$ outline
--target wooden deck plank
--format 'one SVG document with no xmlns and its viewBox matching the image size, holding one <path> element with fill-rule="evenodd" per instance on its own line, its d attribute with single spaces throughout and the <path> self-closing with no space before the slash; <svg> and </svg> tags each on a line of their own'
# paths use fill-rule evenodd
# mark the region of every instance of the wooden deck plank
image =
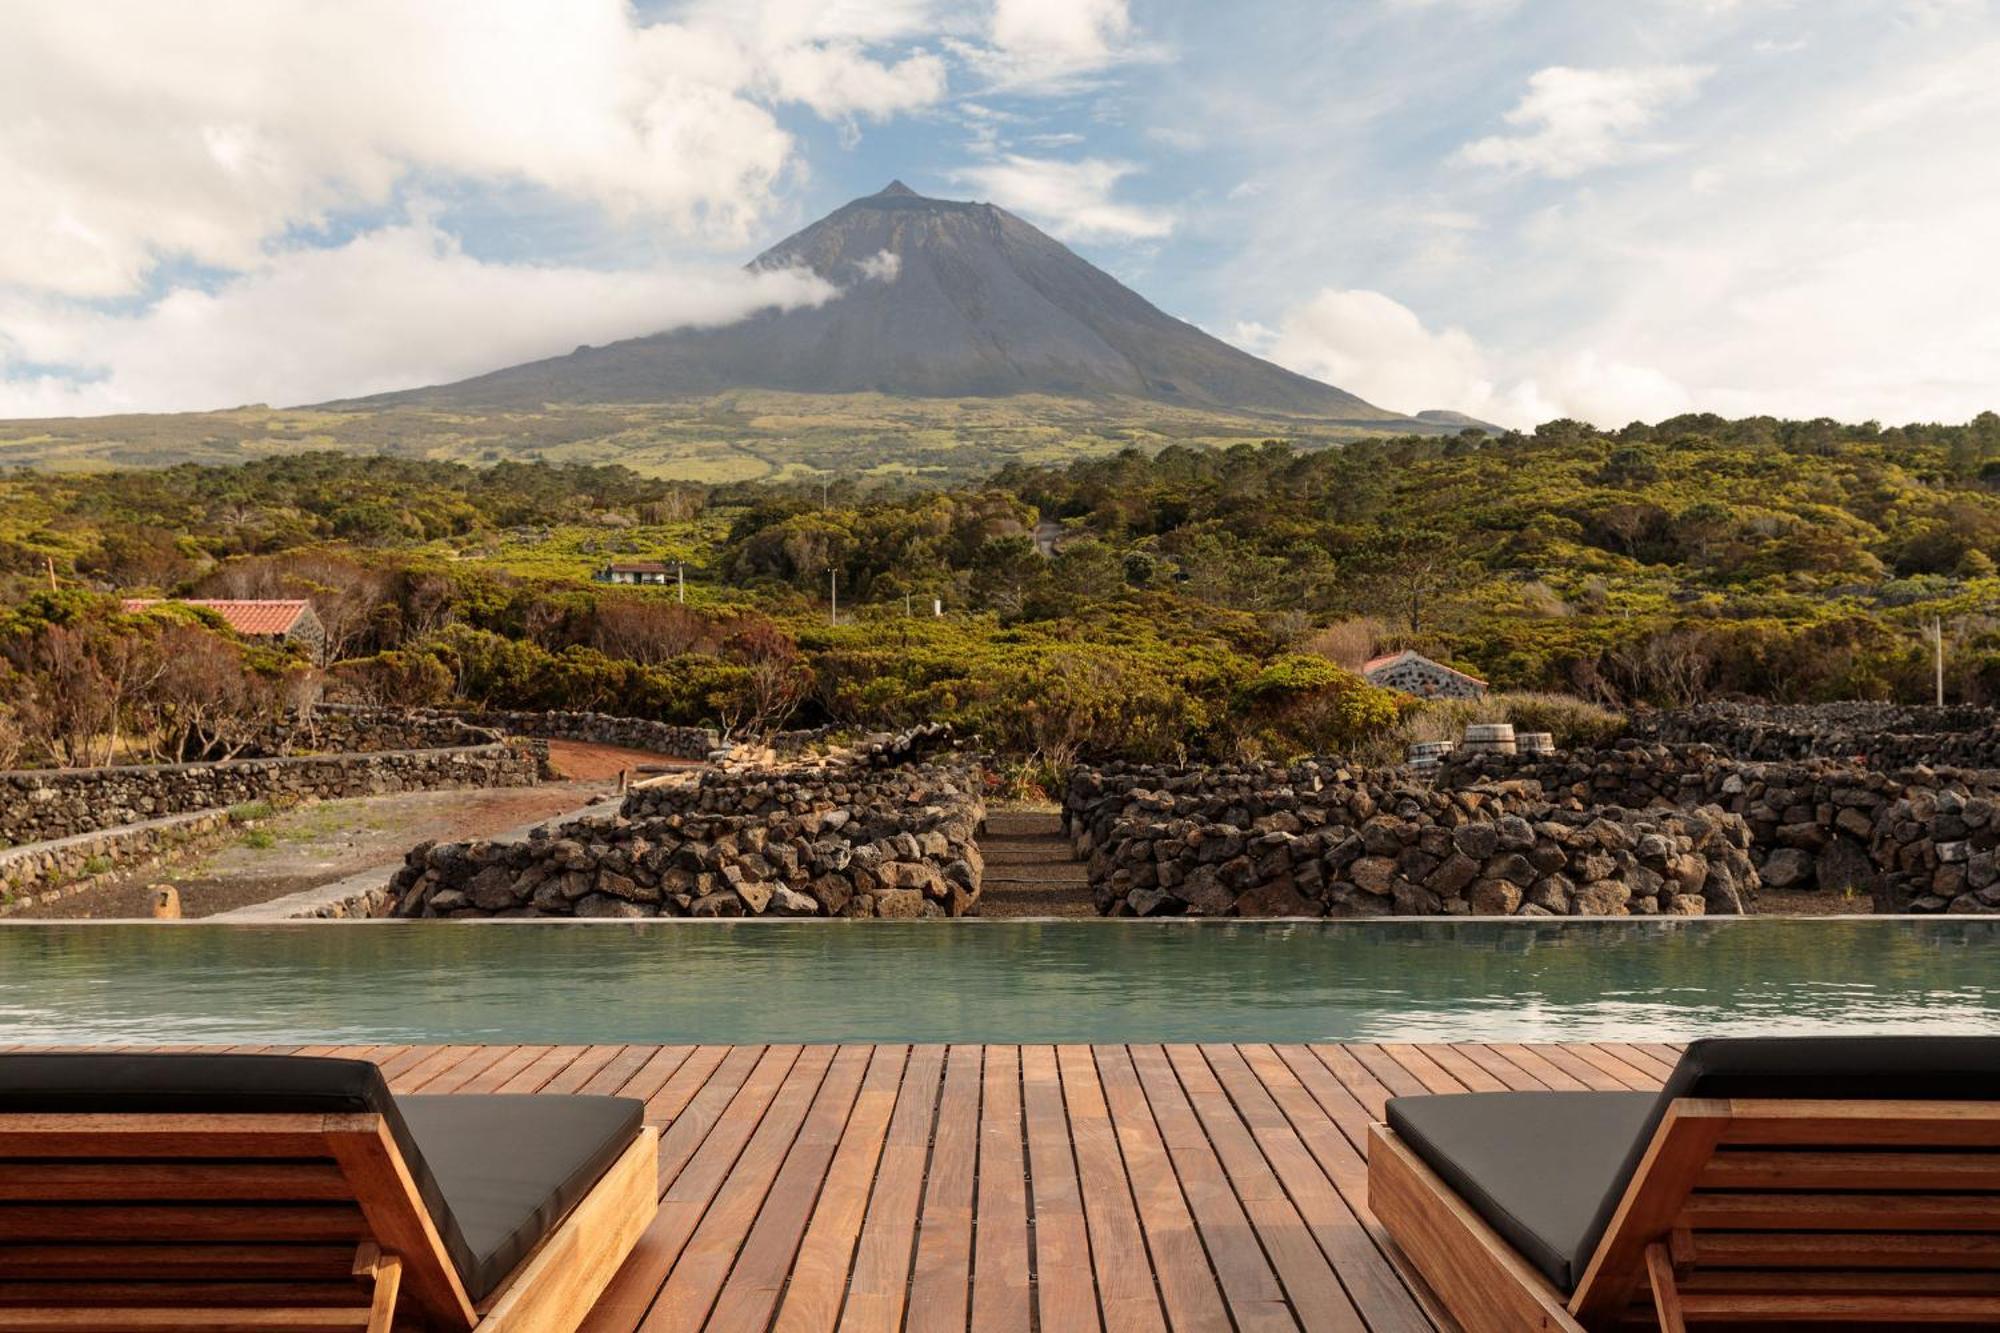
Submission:
<svg viewBox="0 0 2000 1333">
<path fill-rule="evenodd" d="M 914 1248 L 914 1236 L 928 1159 L 931 1128 L 944 1064 L 944 1048 L 936 1046 L 914 1047 L 906 1063 L 902 1085 L 879 1159 L 877 1177 L 861 1231 L 839 1328 L 854 1333 L 894 1333 L 901 1325 Z"/>
<path fill-rule="evenodd" d="M 1516 1055 L 1517 1050 L 1559 1071 L 1583 1090 L 1598 1091 L 1629 1091 L 1625 1082 L 1563 1047 L 1551 1045 L 1535 1045 L 1504 1048 L 1504 1052 L 1518 1063 L 1522 1062 Z"/>
<path fill-rule="evenodd" d="M 574 1045 L 559 1045 L 540 1048 L 536 1058 L 511 1075 L 497 1090 L 502 1093 L 512 1095 L 541 1092 L 557 1077 L 576 1063 L 591 1048 Z"/>
<path fill-rule="evenodd" d="M 1108 1333 L 1165 1333 L 1165 1322 L 1127 1174 L 1092 1057 L 1087 1047 L 1070 1045 L 1056 1050 L 1102 1316 Z"/>
<path fill-rule="evenodd" d="M 1370 1121 L 1382 1119 L 1387 1099 L 1395 1095 L 1355 1053 L 1349 1046 L 1317 1044 L 1309 1048 L 1314 1056 L 1323 1063 L 1365 1112 Z M 1412 1091 L 1422 1091 L 1420 1085 Z"/>
<path fill-rule="evenodd" d="M 1377 1050 L 1417 1079 L 1426 1094 L 1445 1094 L 1469 1090 L 1461 1079 L 1434 1059 L 1424 1047 L 1406 1043 L 1378 1043 Z"/>
<path fill-rule="evenodd" d="M 1299 1326 L 1287 1305 L 1284 1291 L 1235 1192 L 1160 1046 L 1130 1047 L 1130 1060 L 1226 1299 L 1229 1311 L 1240 1330 L 1296 1330 Z"/>
<path fill-rule="evenodd" d="M 1594 1044 L 1596 1049 L 1613 1056 L 1648 1077 L 1656 1088 L 1672 1073 L 1674 1061 L 1662 1060 L 1644 1048 L 1628 1043 L 1599 1042 Z"/>
<path fill-rule="evenodd" d="M 483 1048 L 471 1045 L 449 1045 L 432 1048 L 427 1056 L 403 1069 L 389 1078 L 390 1087 L 396 1094 L 415 1094 L 450 1072 L 466 1060 L 477 1057 Z M 501 1048 L 484 1048 L 495 1052 L 494 1059 Z"/>
<path fill-rule="evenodd" d="M 1309 1046 L 1281 1045 L 1273 1048 L 1275 1053 L 1288 1067 L 1355 1151 L 1365 1155 L 1369 1125 L 1378 1118 Z"/>
<path fill-rule="evenodd" d="M 1500 1079 L 1471 1059 L 1455 1046 L 1444 1044 L 1434 1044 L 1409 1048 L 1419 1050 L 1437 1067 L 1445 1071 L 1468 1092 L 1504 1091 L 1506 1086 Z"/>
<path fill-rule="evenodd" d="M 615 1095 L 631 1077 L 648 1062 L 659 1048 L 651 1045 L 629 1045 L 618 1049 L 594 1071 L 572 1090 L 589 1095 Z"/>
<path fill-rule="evenodd" d="M 1176 1333 L 1228 1329 L 1230 1325 L 1223 1295 L 1149 1105 L 1140 1086 L 1129 1052 L 1120 1046 L 1098 1046 L 1093 1052 L 1107 1107 L 1132 1187 L 1137 1211 L 1147 1242 L 1161 1299 Z"/>
<path fill-rule="evenodd" d="M 753 1127 L 733 1160 L 723 1167 L 724 1149 L 736 1136 L 727 1120 L 709 1140 L 713 1167 L 690 1165 L 664 1199 L 661 1210 L 675 1214 L 672 1226 L 690 1233 L 665 1283 L 641 1327 L 651 1333 L 678 1333 L 703 1326 L 811 1107 L 818 1098 L 836 1050 L 829 1045 L 807 1046 L 791 1061 L 769 1106 L 740 1118 Z M 756 1096 L 754 1076 L 741 1095 Z"/>
<path fill-rule="evenodd" d="M 659 1148 L 659 1181 L 663 1196 L 701 1149 L 711 1130 L 755 1069 L 760 1068 L 767 1049 L 755 1046 L 701 1049 L 723 1052 L 712 1065 L 699 1065 L 691 1058 L 677 1074 L 688 1074 L 694 1086 L 682 1111 L 663 1127 Z M 614 1278 L 583 1327 L 589 1333 L 627 1333 L 636 1328 L 667 1279 L 679 1249 L 670 1219 L 663 1222 L 664 1207 L 641 1237 L 632 1254 Z"/>
<path fill-rule="evenodd" d="M 1238 1115 L 1355 1307 L 1373 1333 L 1425 1333 L 1429 1325 L 1375 1241 L 1301 1139 L 1267 1087 L 1255 1075 L 1239 1049 L 1230 1045 L 1204 1048 L 1209 1067 L 1237 1109 Z"/>
<path fill-rule="evenodd" d="M 1014 1046 L 991 1046 L 986 1049 L 980 1112 L 979 1164 L 971 1318 L 973 1327 L 985 1333 L 1028 1333 L 1032 1323 L 1033 1290 L 1019 1052 Z"/>
<path fill-rule="evenodd" d="M 1263 1157 L 1250 1132 L 1227 1097 L 1199 1047 L 1175 1044 L 1166 1048 L 1170 1062 L 1289 1297 L 1293 1312 L 1308 1333 L 1364 1333 L 1366 1325 L 1293 1201 Z"/>
<path fill-rule="evenodd" d="M 709 1326 L 719 1329 L 767 1328 L 798 1251 L 830 1164 L 852 1114 L 872 1060 L 870 1047 L 852 1046 L 839 1049 L 755 1220 L 742 1245 L 709 1319 Z"/>
<path fill-rule="evenodd" d="M 778 1333 L 826 1333 L 836 1327 L 842 1308 L 847 1282 L 880 1157 L 902 1082 L 908 1050 L 901 1046 L 881 1046 L 873 1050 L 868 1073 L 835 1152 L 783 1294 L 774 1326 Z"/>
<path fill-rule="evenodd" d="M 1549 1086 L 1538 1077 L 1528 1072 L 1491 1047 L 1477 1043 L 1464 1043 L 1455 1045 L 1465 1056 L 1500 1081 L 1507 1091 L 1534 1091 L 1549 1090 Z"/>
<path fill-rule="evenodd" d="M 1038 1321 L 1041 1328 L 1072 1330 L 1081 1333 L 1102 1327 L 1091 1263 L 1090 1242 L 1054 1048 L 1049 1046 L 1026 1046 L 1021 1049 L 1022 1085 L 1029 1163 L 1029 1185 L 1034 1213 L 1034 1249 Z"/>
<path fill-rule="evenodd" d="M 969 1306 L 983 1052 L 978 1045 L 953 1045 L 948 1049 L 921 1213 L 905 1329 L 910 1333 L 966 1328 Z"/>
<path fill-rule="evenodd" d="M 471 1094 L 495 1094 L 500 1092 L 506 1083 L 545 1053 L 548 1048 L 540 1046 L 518 1046 L 459 1082 L 455 1090 Z"/>
<path fill-rule="evenodd" d="M 1570 1056 L 1599 1070 L 1613 1080 L 1618 1088 L 1631 1091 L 1649 1091 L 1657 1088 L 1660 1082 L 1616 1054 L 1591 1044 L 1580 1044 L 1565 1049 Z"/>
</svg>

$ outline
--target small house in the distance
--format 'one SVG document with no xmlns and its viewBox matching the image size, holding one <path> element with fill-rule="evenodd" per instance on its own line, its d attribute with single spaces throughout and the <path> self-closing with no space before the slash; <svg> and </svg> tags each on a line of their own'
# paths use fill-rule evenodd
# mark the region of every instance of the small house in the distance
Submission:
<svg viewBox="0 0 2000 1333">
<path fill-rule="evenodd" d="M 1488 690 L 1488 682 L 1433 661 L 1412 649 L 1373 658 L 1362 667 L 1362 674 L 1370 683 L 1425 698 L 1466 699 L 1482 697 Z"/>
<path fill-rule="evenodd" d="M 171 600 L 179 604 L 209 609 L 219 615 L 231 629 L 244 638 L 276 645 L 296 644 L 305 648 L 316 663 L 324 657 L 327 631 L 308 599 L 239 600 L 227 599 L 125 599 L 122 607 L 130 613 Z"/>
<path fill-rule="evenodd" d="M 652 561 L 616 562 L 605 565 L 593 576 L 594 581 L 609 584 L 665 586 L 672 581 L 673 569 L 665 563 Z"/>
</svg>

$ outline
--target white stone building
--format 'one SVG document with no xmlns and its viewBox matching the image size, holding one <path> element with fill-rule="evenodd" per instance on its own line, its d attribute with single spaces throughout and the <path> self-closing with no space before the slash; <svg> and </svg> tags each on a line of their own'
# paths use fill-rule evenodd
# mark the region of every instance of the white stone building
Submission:
<svg viewBox="0 0 2000 1333">
<path fill-rule="evenodd" d="M 1486 681 L 1443 665 L 1411 649 L 1371 659 L 1363 666 L 1362 674 L 1370 683 L 1425 698 L 1467 699 L 1483 697 L 1489 688 Z"/>
</svg>

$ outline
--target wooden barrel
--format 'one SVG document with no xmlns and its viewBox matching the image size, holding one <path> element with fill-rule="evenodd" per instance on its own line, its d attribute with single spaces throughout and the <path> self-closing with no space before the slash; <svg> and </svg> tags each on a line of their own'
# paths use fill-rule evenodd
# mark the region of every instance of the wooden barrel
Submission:
<svg viewBox="0 0 2000 1333">
<path fill-rule="evenodd" d="M 1512 755 L 1517 752 L 1515 731 L 1511 723 L 1494 723 L 1490 724 L 1469 724 L 1466 730 L 1463 748 L 1465 752 L 1473 754 L 1495 754 Z"/>
<path fill-rule="evenodd" d="M 1456 742 L 1446 741 L 1419 742 L 1410 744 L 1407 751 L 1407 763 L 1413 767 L 1428 768 L 1437 766 L 1445 756 L 1456 750 Z"/>
<path fill-rule="evenodd" d="M 1529 755 L 1549 755 L 1555 752 L 1553 734 L 1544 732 L 1520 732 L 1516 736 L 1517 753 Z"/>
</svg>

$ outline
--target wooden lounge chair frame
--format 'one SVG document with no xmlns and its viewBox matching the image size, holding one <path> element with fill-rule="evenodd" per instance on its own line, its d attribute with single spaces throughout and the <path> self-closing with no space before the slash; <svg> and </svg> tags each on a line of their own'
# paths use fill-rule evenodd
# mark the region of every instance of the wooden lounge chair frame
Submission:
<svg viewBox="0 0 2000 1333">
<path fill-rule="evenodd" d="M 1743 1326 L 2000 1324 L 2000 1102 L 1681 1098 L 1671 1103 L 1574 1293 L 1566 1300 L 1385 1124 L 1371 1127 L 1368 1202 L 1406 1260 L 1468 1333 L 1597 1333 L 1619 1327 L 1657 1327 L 1667 1333 L 1714 1322 Z"/>
<path fill-rule="evenodd" d="M 470 1301 L 394 1138 L 380 1114 L 0 1114 L 0 1331 L 57 1329 L 109 1333 L 167 1330 L 331 1329 L 525 1333 L 574 1328 L 587 1313 L 657 1211 L 657 1129 L 646 1127 L 585 1196 L 496 1291 L 476 1306 Z"/>
</svg>

